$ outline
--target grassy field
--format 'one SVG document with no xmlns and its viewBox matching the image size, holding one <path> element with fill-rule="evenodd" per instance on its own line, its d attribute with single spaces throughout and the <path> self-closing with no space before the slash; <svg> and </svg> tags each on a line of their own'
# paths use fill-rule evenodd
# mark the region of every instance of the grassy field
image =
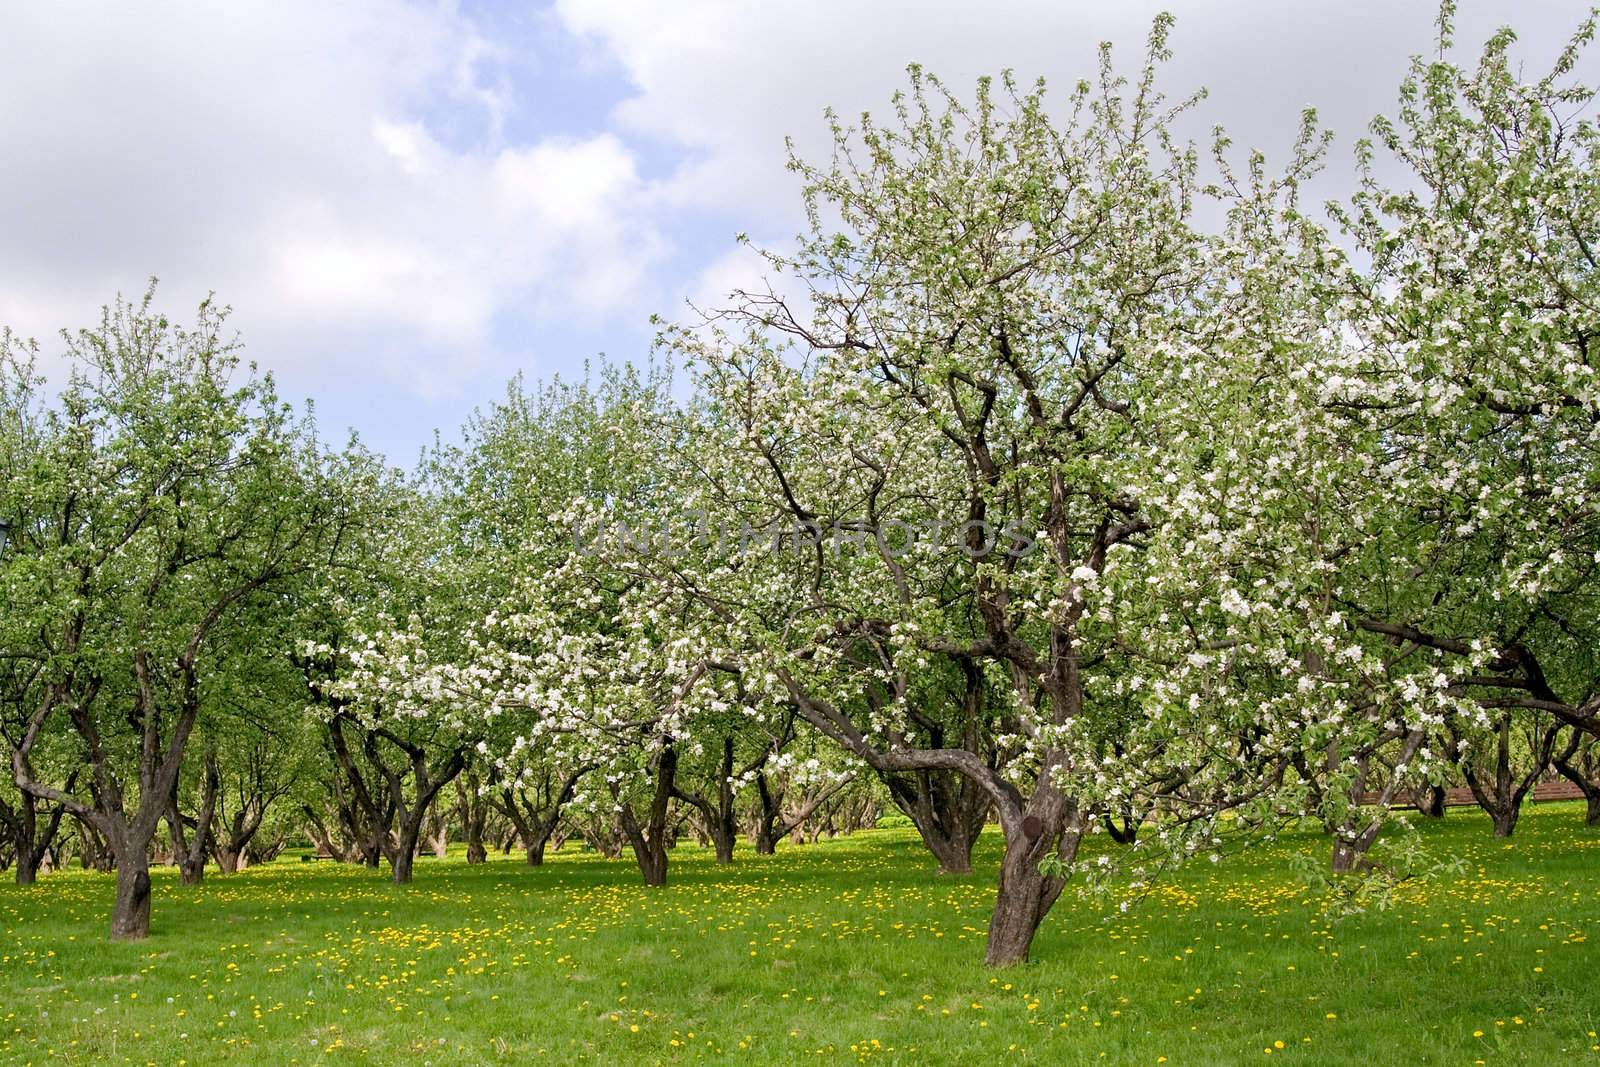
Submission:
<svg viewBox="0 0 1600 1067">
<path fill-rule="evenodd" d="M 1405 889 L 1396 909 L 1329 922 L 1288 868 L 1289 851 L 1325 849 L 1314 834 L 1182 871 L 1122 912 L 1115 898 L 1064 895 L 1035 946 L 1040 963 L 997 974 L 978 965 L 999 841 L 986 836 L 973 877 L 936 877 L 929 857 L 906 831 L 880 831 L 718 868 L 707 851 L 677 849 L 667 890 L 644 891 L 631 864 L 567 850 L 536 871 L 507 858 L 472 868 L 454 861 L 419 861 L 415 885 L 394 888 L 377 872 L 289 860 L 186 890 L 165 872 L 157 879 L 153 937 L 136 945 L 108 945 L 103 938 L 111 879 L 74 871 L 50 876 L 32 890 L 0 887 L 0 1063 L 460 1064 L 529 1062 L 981 1062 L 998 1058 L 1054 1064 L 1430 1064 L 1600 1062 L 1600 834 L 1585 831 L 1572 805 L 1531 809 L 1512 843 L 1495 842 L 1476 811 L 1456 810 L 1427 837 L 1470 861 L 1468 877 Z"/>
</svg>

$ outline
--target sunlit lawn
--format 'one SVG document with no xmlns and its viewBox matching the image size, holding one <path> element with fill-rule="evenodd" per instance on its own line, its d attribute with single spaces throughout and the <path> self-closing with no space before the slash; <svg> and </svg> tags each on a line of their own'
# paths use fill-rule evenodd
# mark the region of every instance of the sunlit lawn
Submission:
<svg viewBox="0 0 1600 1067">
<path fill-rule="evenodd" d="M 188 890 L 165 872 L 157 878 L 153 937 L 135 946 L 104 943 L 111 880 L 77 871 L 49 876 L 31 891 L 0 887 L 0 1063 L 344 1063 L 679 1062 L 696 1060 L 934 1062 L 1281 1063 L 1436 1064 L 1600 1061 L 1600 856 L 1600 833 L 1585 830 L 1574 806 L 1531 809 L 1512 844 L 1495 843 L 1478 813 L 1457 808 L 1428 840 L 1468 857 L 1471 875 L 1406 891 L 1397 909 L 1329 923 L 1286 867 L 1287 849 L 1324 849 L 1315 835 L 1183 871 L 1121 913 L 1116 898 L 1063 896 L 1035 948 L 1040 964 L 996 974 L 979 966 L 998 838 L 985 838 L 979 873 L 963 879 L 934 876 L 930 859 L 906 831 L 879 831 L 763 858 L 744 851 L 730 868 L 687 846 L 676 851 L 667 890 L 644 891 L 632 865 L 568 849 L 537 870 L 506 858 L 475 868 L 456 861 L 421 860 L 413 886 L 392 887 L 379 872 L 287 860 Z"/>
</svg>

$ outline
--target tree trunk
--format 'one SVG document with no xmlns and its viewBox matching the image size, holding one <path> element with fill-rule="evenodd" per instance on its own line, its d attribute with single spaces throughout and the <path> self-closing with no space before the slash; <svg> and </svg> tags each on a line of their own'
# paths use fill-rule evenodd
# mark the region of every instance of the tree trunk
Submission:
<svg viewBox="0 0 1600 1067">
<path fill-rule="evenodd" d="M 217 836 L 213 843 L 212 849 L 220 871 L 225 874 L 235 874 L 249 863 L 248 852 L 261 826 L 268 802 L 258 796 L 248 805 L 235 812 L 228 824 L 226 834 Z M 329 846 L 328 854 L 338 854 Z"/>
<path fill-rule="evenodd" d="M 16 869 L 15 878 L 17 886 L 30 886 L 36 883 L 38 868 L 34 851 L 31 847 L 19 847 L 16 854 Z"/>
<path fill-rule="evenodd" d="M 1123 804 L 1117 812 L 1111 811 L 1109 807 L 1102 812 L 1102 822 L 1110 838 L 1119 845 L 1129 845 L 1135 843 L 1140 829 L 1152 806 L 1135 807 L 1132 803 Z"/>
<path fill-rule="evenodd" d="M 605 859 L 614 860 L 621 856 L 624 840 L 623 834 L 614 830 L 603 833 L 595 833 L 588 836 L 587 840 L 591 847 Z"/>
<path fill-rule="evenodd" d="M 485 863 L 487 859 L 487 851 L 484 840 L 488 809 L 487 799 L 482 795 L 478 775 L 474 769 L 468 768 L 455 782 L 458 799 L 458 815 L 466 845 L 466 862 L 470 865 Z"/>
<path fill-rule="evenodd" d="M 58 804 L 40 827 L 38 799 L 29 793 L 22 790 L 17 808 L 13 810 L 0 800 L 0 820 L 6 824 L 14 845 L 16 862 L 16 884 L 23 887 L 34 884 L 38 874 L 49 857 L 66 809 Z M 75 770 L 67 781 L 66 790 L 71 791 L 78 777 Z"/>
<path fill-rule="evenodd" d="M 81 847 L 80 865 L 85 869 L 108 873 L 115 869 L 115 857 L 104 838 L 85 818 L 78 818 L 79 839 Z"/>
<path fill-rule="evenodd" d="M 1529 740 L 1529 764 L 1525 773 L 1519 775 L 1513 766 L 1512 718 L 1508 712 L 1500 721 L 1491 777 L 1480 775 L 1470 759 L 1462 767 L 1462 772 L 1477 803 L 1491 817 L 1494 838 L 1503 839 L 1513 835 L 1525 797 L 1552 764 L 1560 759 L 1555 752 L 1555 745 L 1565 727 L 1559 721 L 1545 726 Z"/>
<path fill-rule="evenodd" d="M 238 865 L 241 870 L 249 867 L 271 862 L 279 856 L 287 845 L 287 836 L 282 829 L 264 845 L 259 836 L 242 850 Z"/>
<path fill-rule="evenodd" d="M 1065 885 L 1060 878 L 1039 872 L 1040 862 L 1054 850 L 1062 862 L 1071 864 L 1083 835 L 1078 819 L 1051 813 L 1047 808 L 1041 817 L 1036 811 L 1014 830 L 1008 830 L 1005 850 L 1002 860 L 995 908 L 991 918 L 984 964 L 991 967 L 1005 967 L 1027 962 L 1034 935 Z M 1037 836 L 1029 836 L 1027 829 L 1037 829 Z M 1052 820 L 1060 829 L 1050 829 Z"/>
<path fill-rule="evenodd" d="M 924 770 L 910 774 L 886 775 L 884 779 L 894 803 L 912 822 L 925 845 L 936 860 L 940 874 L 966 874 L 971 872 L 971 851 L 991 809 L 991 800 L 979 786 L 957 772 Z"/>
<path fill-rule="evenodd" d="M 182 883 L 186 885 L 200 884 L 203 879 L 207 853 L 211 844 L 217 796 L 220 789 L 220 771 L 217 763 L 216 744 L 214 738 L 208 736 L 205 741 L 203 760 L 204 767 L 199 805 L 195 820 L 195 836 L 192 842 L 184 842 L 183 837 L 184 826 L 181 811 L 178 806 L 176 779 L 173 790 L 172 813 Z"/>
<path fill-rule="evenodd" d="M 186 885 L 198 885 L 203 882 L 205 861 L 203 855 L 196 857 L 182 851 L 178 856 L 181 884 Z"/>
<path fill-rule="evenodd" d="M 1600 772 L 1600 749 L 1596 748 L 1597 742 L 1575 730 L 1568 744 L 1560 754 L 1554 756 L 1553 763 L 1559 773 L 1579 788 L 1586 800 L 1586 827 L 1600 827 Z"/>
<path fill-rule="evenodd" d="M 959 829 L 948 836 L 932 826 L 926 831 L 919 824 L 918 829 L 924 844 L 938 861 L 938 874 L 971 874 L 971 854 L 975 840 Z"/>
<path fill-rule="evenodd" d="M 151 889 L 146 852 L 144 848 L 126 850 L 117 856 L 116 894 L 109 936 L 114 940 L 139 940 L 148 936 L 150 925 Z"/>
<path fill-rule="evenodd" d="M 1051 885 L 1052 880 L 1033 869 L 1021 869 L 1003 862 L 1001 879 L 991 920 L 984 964 L 991 967 L 1005 967 L 1027 962 L 1031 944 L 1056 890 Z"/>
<path fill-rule="evenodd" d="M 757 792 L 759 804 L 756 814 L 753 841 L 756 853 L 760 855 L 775 855 L 777 841 L 780 835 L 778 828 L 781 817 L 782 796 L 771 791 L 765 771 L 757 775 Z"/>
<path fill-rule="evenodd" d="M 714 801 L 699 793 L 689 793 L 673 787 L 673 795 L 692 806 L 699 815 L 699 822 L 691 821 L 690 828 L 698 844 L 710 843 L 714 849 L 717 864 L 732 863 L 738 828 L 732 779 L 734 772 L 734 742 L 732 737 L 724 737 L 717 773 L 717 789 Z"/>
<path fill-rule="evenodd" d="M 660 839 L 647 839 L 643 844 L 635 843 L 634 850 L 644 884 L 650 887 L 658 887 L 666 885 L 668 860 L 664 840 Z"/>
<path fill-rule="evenodd" d="M 724 783 L 718 803 L 705 809 L 703 823 L 703 828 L 715 852 L 715 861 L 720 864 L 727 864 L 733 861 L 738 829 L 731 788 Z"/>
<path fill-rule="evenodd" d="M 723 760 L 721 765 L 715 805 L 707 808 L 706 830 L 711 839 L 717 864 L 732 863 L 738 831 L 732 778 L 734 771 L 734 743 L 730 736 L 724 739 Z"/>
<path fill-rule="evenodd" d="M 301 809 L 306 817 L 305 832 L 320 854 L 331 856 L 342 862 L 351 862 L 353 851 L 335 840 L 320 815 L 308 804 L 302 804 Z"/>
<path fill-rule="evenodd" d="M 734 855 L 736 831 L 734 827 L 730 825 L 725 827 L 710 828 L 710 835 L 715 854 L 715 861 L 720 864 L 732 863 Z"/>
<path fill-rule="evenodd" d="M 657 760 L 655 789 L 645 825 L 640 825 L 629 803 L 622 803 L 619 817 L 623 831 L 633 849 L 645 885 L 652 887 L 665 886 L 667 879 L 668 853 L 668 810 L 674 787 L 678 757 L 672 741 L 666 740 Z"/>
<path fill-rule="evenodd" d="M 1520 814 L 1520 805 L 1514 804 L 1496 810 L 1491 813 L 1493 828 L 1493 834 L 1495 838 L 1503 839 L 1512 837 Z"/>
<path fill-rule="evenodd" d="M 436 858 L 443 859 L 447 858 L 451 830 L 450 813 L 441 799 L 436 799 L 423 819 L 420 839 Z"/>
<path fill-rule="evenodd" d="M 1370 817 L 1364 814 L 1359 803 L 1364 790 L 1375 749 L 1369 748 L 1358 755 L 1357 772 L 1349 784 L 1348 806 L 1338 824 L 1325 815 L 1324 827 L 1333 839 L 1330 868 L 1333 873 L 1347 873 L 1365 865 L 1367 856 L 1382 830 L 1385 818 L 1401 791 L 1402 775 L 1392 773 L 1372 804 L 1373 811 Z M 1396 761 L 1397 766 L 1410 763 L 1425 739 L 1425 730 L 1415 729 L 1406 733 Z"/>
<path fill-rule="evenodd" d="M 547 771 L 542 791 L 536 797 L 542 796 L 543 801 L 529 800 L 527 795 L 508 788 L 502 790 L 501 809 L 513 825 L 516 838 L 522 843 L 528 866 L 539 866 L 543 864 L 547 846 L 560 824 L 563 809 L 573 796 L 578 780 L 591 768 L 584 766 L 571 771 L 555 789 Z"/>
<path fill-rule="evenodd" d="M 334 803 L 344 835 L 351 844 L 345 851 L 348 856 L 373 869 L 379 867 L 390 840 L 397 813 L 395 794 L 392 788 L 384 788 L 381 794 L 375 794 L 350 749 L 344 733 L 345 716 L 342 712 L 330 721 L 325 736 L 339 772 L 330 782 Z M 363 730 L 363 749 L 372 760 L 379 775 L 387 770 L 378 757 L 374 739 Z"/>
<path fill-rule="evenodd" d="M 825 803 L 850 784 L 853 776 L 846 776 L 810 795 L 793 815 L 786 818 L 782 812 L 786 792 L 776 792 L 771 789 L 766 773 L 762 772 L 756 778 L 759 807 L 755 814 L 752 838 L 756 853 L 762 855 L 774 855 L 776 843 L 787 834 L 793 834 L 796 844 L 804 844 L 803 827 L 807 820 Z"/>
<path fill-rule="evenodd" d="M 397 885 L 411 883 L 413 875 L 414 860 L 418 850 L 421 831 L 421 813 L 420 808 L 416 817 L 403 819 L 398 828 L 396 841 L 390 856 L 393 883 Z"/>
<path fill-rule="evenodd" d="M 380 727 L 367 734 L 365 745 L 368 759 L 383 777 L 387 794 L 386 808 L 397 815 L 397 832 L 389 852 L 394 884 L 405 884 L 411 882 L 413 866 L 424 824 L 430 810 L 436 810 L 437 795 L 464 769 L 465 754 L 461 746 L 452 749 L 431 766 L 425 748 Z M 415 790 L 414 800 L 408 804 L 404 786 L 405 768 L 391 768 L 381 757 L 377 743 L 380 738 L 401 751 L 407 758 Z"/>
<path fill-rule="evenodd" d="M 1428 785 L 1419 790 L 1416 801 L 1419 812 L 1424 816 L 1430 818 L 1444 818 L 1446 811 L 1446 792 L 1443 786 L 1437 785 Z"/>
</svg>

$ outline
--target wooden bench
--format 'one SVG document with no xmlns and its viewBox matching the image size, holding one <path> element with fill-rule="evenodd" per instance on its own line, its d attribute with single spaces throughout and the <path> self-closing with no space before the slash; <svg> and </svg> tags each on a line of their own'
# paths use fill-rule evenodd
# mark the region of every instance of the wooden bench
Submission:
<svg viewBox="0 0 1600 1067">
<path fill-rule="evenodd" d="M 1531 802 L 1551 802 L 1584 799 L 1584 794 L 1578 786 L 1566 779 L 1538 782 L 1524 799 Z M 1471 806 L 1476 803 L 1470 789 L 1463 787 L 1445 789 L 1445 803 L 1446 807 Z M 1409 792 L 1396 797 L 1391 806 L 1396 809 L 1414 809 L 1416 805 L 1413 797 Z M 1359 797 L 1359 803 L 1366 805 L 1375 804 L 1380 796 L 1379 792 L 1366 792 Z"/>
</svg>

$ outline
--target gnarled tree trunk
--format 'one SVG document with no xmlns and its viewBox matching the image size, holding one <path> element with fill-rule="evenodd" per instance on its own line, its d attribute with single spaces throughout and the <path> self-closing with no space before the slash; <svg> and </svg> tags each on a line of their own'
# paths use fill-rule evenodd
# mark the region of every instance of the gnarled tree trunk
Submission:
<svg viewBox="0 0 1600 1067">
<path fill-rule="evenodd" d="M 1563 728 L 1561 723 L 1543 725 L 1536 730 L 1529 743 L 1530 765 L 1524 774 L 1517 774 L 1512 764 L 1512 715 L 1505 713 L 1497 725 L 1493 762 L 1488 776 L 1481 775 L 1473 759 L 1463 761 L 1462 773 L 1476 802 L 1491 818 L 1494 836 L 1501 839 L 1511 837 L 1514 833 L 1525 797 L 1549 767 L 1554 756 L 1555 744 Z"/>
<path fill-rule="evenodd" d="M 674 786 L 671 795 L 693 807 L 699 816 L 698 830 L 714 847 L 716 862 L 723 864 L 731 863 L 738 831 L 733 785 L 734 767 L 734 737 L 725 736 L 717 769 L 716 795 L 713 801 L 700 793 L 690 793 Z"/>
<path fill-rule="evenodd" d="M 179 868 L 182 883 L 186 885 L 199 884 L 203 881 L 206 855 L 211 842 L 216 799 L 220 780 L 214 740 L 208 738 L 205 746 L 204 767 L 198 811 L 193 821 L 195 835 L 192 841 L 187 839 L 185 818 L 180 810 L 176 781 L 167 816 L 172 835 L 175 862 Z"/>
<path fill-rule="evenodd" d="M 432 812 L 425 818 L 423 834 L 435 858 L 442 859 L 447 858 L 451 827 L 447 814 L 440 809 L 440 805 L 436 804 Z"/>
<path fill-rule="evenodd" d="M 645 886 L 662 886 L 666 884 L 668 859 L 668 814 L 674 786 L 678 758 L 673 742 L 666 738 L 656 760 L 654 790 L 645 822 L 641 825 L 630 803 L 621 801 L 618 818 L 621 828 L 635 854 Z"/>
<path fill-rule="evenodd" d="M 486 799 L 482 794 L 481 785 L 476 770 L 470 766 L 456 780 L 455 785 L 457 797 L 456 811 L 466 845 L 466 860 L 469 865 L 481 864 L 487 860 L 487 850 L 484 843 L 485 828 L 490 809 Z"/>
<path fill-rule="evenodd" d="M 981 787 L 957 772 L 924 770 L 909 774 L 883 776 L 896 807 L 910 818 L 925 846 L 936 859 L 940 874 L 966 874 L 971 872 L 971 853 L 990 812 L 993 803 Z"/>
<path fill-rule="evenodd" d="M 517 839 L 522 842 L 528 866 L 538 866 L 543 863 L 547 845 L 555 834 L 565 807 L 572 799 L 578 782 L 584 774 L 593 769 L 592 765 L 584 765 L 573 770 L 557 782 L 549 768 L 545 768 L 539 788 L 533 795 L 509 787 L 502 789 L 500 809 L 514 827 Z"/>
<path fill-rule="evenodd" d="M 1444 818 L 1447 808 L 1445 787 L 1435 784 L 1428 784 L 1418 789 L 1415 801 L 1417 809 L 1422 816 L 1429 818 Z"/>
<path fill-rule="evenodd" d="M 784 810 L 787 793 L 773 788 L 766 773 L 762 771 L 756 777 L 758 805 L 752 839 L 756 853 L 762 855 L 774 855 L 776 843 L 784 836 L 795 834 L 820 807 L 854 781 L 854 775 L 846 775 L 804 797 L 797 809 L 786 815 Z"/>
<path fill-rule="evenodd" d="M 1586 801 L 1586 825 L 1590 827 L 1600 827 L 1600 743 L 1594 738 L 1574 731 L 1568 743 L 1554 758 L 1554 765 L 1558 772 L 1580 790 Z"/>
<path fill-rule="evenodd" d="M 0 799 L 0 824 L 4 824 L 12 843 L 16 863 L 15 878 L 17 886 L 34 885 L 38 874 L 48 858 L 66 812 L 65 806 L 57 804 L 50 811 L 41 828 L 39 817 L 39 803 L 32 794 L 22 790 L 15 808 Z M 79 772 L 74 769 L 64 788 L 69 792 L 74 788 Z"/>
<path fill-rule="evenodd" d="M 1040 871 L 1041 864 L 1053 855 L 1057 862 L 1069 866 L 1075 858 L 1085 826 L 1075 806 L 1050 788 L 1041 788 L 1020 812 L 1002 820 L 1006 840 L 984 962 L 993 968 L 1026 963 L 1038 929 L 1066 884 L 1061 877 Z"/>
<path fill-rule="evenodd" d="M 116 879 L 116 892 L 109 936 L 114 940 L 139 940 L 149 935 L 151 904 L 151 887 L 147 858 L 143 849 L 118 856 Z"/>
</svg>

